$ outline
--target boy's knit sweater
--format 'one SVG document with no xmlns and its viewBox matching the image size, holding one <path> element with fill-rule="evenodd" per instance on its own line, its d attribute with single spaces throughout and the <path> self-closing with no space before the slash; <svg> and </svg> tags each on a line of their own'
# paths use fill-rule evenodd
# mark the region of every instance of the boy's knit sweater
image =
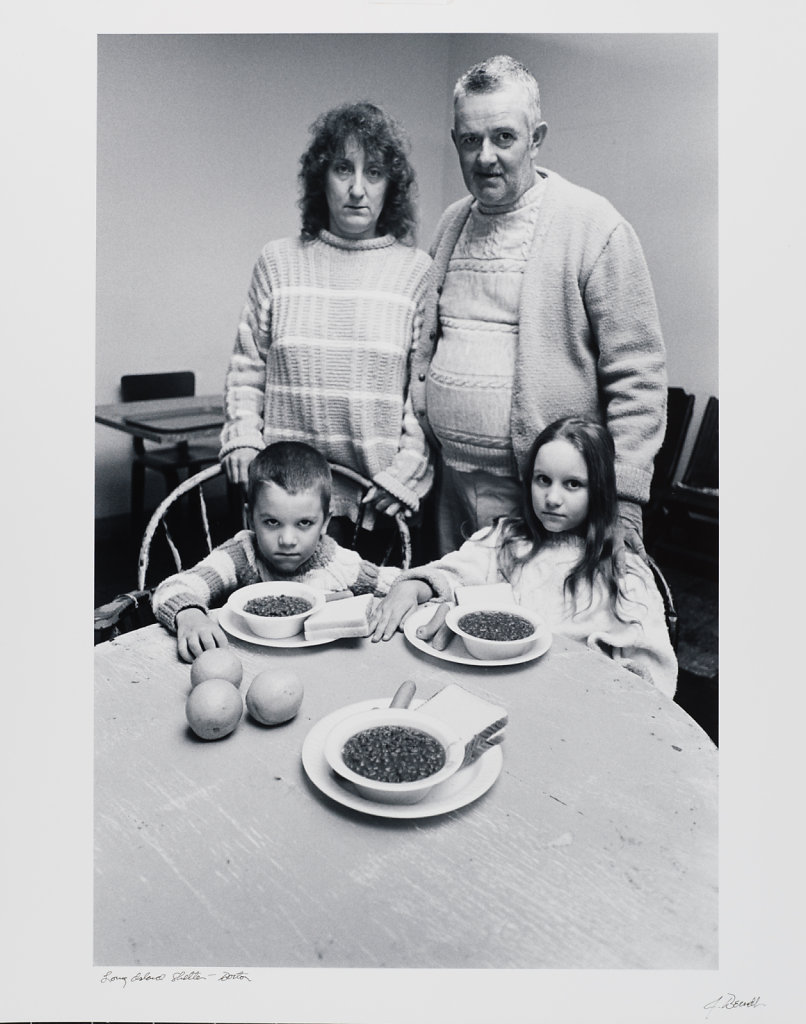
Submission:
<svg viewBox="0 0 806 1024">
<path fill-rule="evenodd" d="M 543 168 L 537 169 L 545 184 L 523 280 L 520 305 L 512 405 L 511 440 L 521 472 L 527 463 L 529 449 L 538 433 L 556 419 L 571 414 L 591 416 L 606 424 L 615 444 L 618 495 L 621 500 L 644 503 L 648 498 L 654 459 L 664 436 L 667 388 L 665 353 L 652 285 L 641 246 L 634 229 L 607 200 Z M 440 333 L 440 294 L 450 260 L 474 201 L 469 196 L 447 208 L 439 224 L 432 248 L 434 261 L 425 308 L 422 338 L 412 361 L 412 400 L 415 413 L 435 447 L 439 443 L 430 428 L 427 401 L 428 370 Z"/>
<path fill-rule="evenodd" d="M 249 584 L 268 581 L 295 581 L 326 591 L 351 591 L 355 594 L 371 593 L 382 597 L 401 571 L 394 567 L 379 567 L 365 560 L 355 551 L 339 546 L 333 538 L 324 536 L 307 562 L 291 574 L 281 573 L 267 563 L 257 548 L 252 530 L 242 530 L 232 538 L 216 548 L 194 567 L 166 578 L 156 589 L 152 598 L 152 607 L 157 620 L 171 632 L 176 632 L 175 615 L 188 608 L 197 607 L 205 611 L 223 604 L 232 592 Z"/>
<path fill-rule="evenodd" d="M 422 304 L 430 262 L 428 255 L 389 236 L 365 240 L 346 240 L 323 230 L 314 241 L 289 238 L 267 244 L 256 263 L 226 380 L 226 422 L 222 435 L 221 456 L 243 447 L 259 450 L 277 440 L 300 440 L 317 448 L 331 462 L 345 466 L 387 490 L 414 512 L 431 486 L 432 469 L 425 437 L 408 400 L 410 354 L 416 342 L 422 319 Z M 356 516 L 355 499 L 334 488 L 333 513 Z"/>
<path fill-rule="evenodd" d="M 602 650 L 627 668 L 651 682 L 670 698 L 676 691 L 677 663 L 666 624 L 662 599 L 650 571 L 643 561 L 631 551 L 626 551 L 626 573 L 621 583 L 624 593 L 615 611 L 603 579 L 595 579 L 593 590 L 581 583 L 575 606 L 565 591 L 564 582 L 583 552 L 584 541 L 576 535 L 560 534 L 549 538 L 530 559 L 517 569 L 511 582 L 517 603 L 538 612 L 555 634 L 575 639 Z M 402 573 L 397 582 L 409 579 L 424 580 L 441 600 L 455 600 L 456 586 L 498 583 L 503 581 L 497 558 L 501 532 L 500 523 L 496 528 L 478 531 L 458 550 L 438 560 Z"/>
</svg>

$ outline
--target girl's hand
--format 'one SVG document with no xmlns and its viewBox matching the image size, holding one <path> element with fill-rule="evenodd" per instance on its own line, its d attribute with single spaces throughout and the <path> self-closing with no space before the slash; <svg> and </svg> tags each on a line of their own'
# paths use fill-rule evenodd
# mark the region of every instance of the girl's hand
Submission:
<svg viewBox="0 0 806 1024">
<path fill-rule="evenodd" d="M 408 617 L 417 607 L 431 596 L 431 588 L 422 580 L 405 580 L 394 585 L 387 596 L 376 605 L 370 616 L 370 638 L 372 642 L 388 641 Z"/>
<path fill-rule="evenodd" d="M 230 483 L 247 485 L 248 481 L 248 472 L 249 466 L 259 452 L 252 448 L 238 448 L 226 455 L 223 460 L 223 466 Z"/>
<path fill-rule="evenodd" d="M 181 611 L 176 615 L 177 641 L 177 648 L 180 658 L 186 662 L 192 662 L 205 650 L 217 647 L 228 647 L 228 638 L 223 631 L 206 612 L 199 608 L 193 607 Z"/>
</svg>

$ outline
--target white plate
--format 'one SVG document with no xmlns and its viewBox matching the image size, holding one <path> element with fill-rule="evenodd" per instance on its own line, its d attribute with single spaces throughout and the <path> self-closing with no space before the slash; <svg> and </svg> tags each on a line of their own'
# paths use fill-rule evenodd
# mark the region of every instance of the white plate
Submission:
<svg viewBox="0 0 806 1024">
<path fill-rule="evenodd" d="M 364 701 L 339 709 L 320 720 L 307 734 L 302 750 L 302 762 L 308 777 L 319 790 L 340 804 L 370 815 L 392 818 L 418 818 L 435 816 L 458 809 L 472 802 L 488 791 L 500 774 L 504 762 L 500 744 L 492 747 L 472 763 L 438 785 L 416 804 L 402 805 L 383 804 L 358 795 L 349 783 L 339 780 L 332 772 L 323 754 L 325 739 L 333 726 L 341 719 L 357 712 L 388 705 L 388 700 L 380 699 Z M 420 706 L 424 701 L 414 699 L 412 709 Z"/>
<path fill-rule="evenodd" d="M 545 635 L 526 653 L 512 658 L 483 660 L 470 655 L 460 637 L 455 634 L 446 650 L 438 650 L 417 636 L 416 631 L 419 626 L 429 621 L 438 606 L 426 605 L 411 614 L 404 624 L 403 631 L 406 638 L 412 645 L 421 651 L 436 658 L 455 663 L 477 667 L 495 667 L 515 665 L 531 661 L 545 654 L 552 644 L 552 633 L 546 629 Z"/>
<path fill-rule="evenodd" d="M 265 638 L 251 632 L 239 625 L 231 609 L 226 606 L 218 609 L 218 621 L 222 628 L 231 635 L 246 642 L 258 645 L 281 648 L 288 648 L 311 647 L 332 642 L 337 638 L 330 637 L 306 640 L 303 632 L 291 637 L 276 639 Z"/>
</svg>

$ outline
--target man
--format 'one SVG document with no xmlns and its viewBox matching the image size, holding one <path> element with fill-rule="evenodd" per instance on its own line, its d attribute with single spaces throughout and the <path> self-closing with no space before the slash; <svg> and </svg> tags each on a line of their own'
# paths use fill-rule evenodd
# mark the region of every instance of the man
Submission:
<svg viewBox="0 0 806 1024">
<path fill-rule="evenodd" d="M 534 438 L 548 423 L 568 414 L 590 415 L 606 423 L 615 443 L 619 508 L 626 544 L 643 554 L 641 505 L 648 499 L 654 458 L 664 434 L 666 393 L 665 354 L 652 286 L 637 234 L 608 201 L 536 165 L 537 152 L 546 135 L 536 80 L 522 64 L 504 55 L 477 64 L 460 77 L 454 91 L 454 127 L 451 133 L 469 196 L 450 206 L 441 217 L 431 251 L 435 269 L 421 339 L 413 360 L 412 395 L 415 412 L 439 457 L 436 502 L 438 554 L 457 549 L 467 536 L 499 515 L 522 511 L 521 471 Z"/>
</svg>

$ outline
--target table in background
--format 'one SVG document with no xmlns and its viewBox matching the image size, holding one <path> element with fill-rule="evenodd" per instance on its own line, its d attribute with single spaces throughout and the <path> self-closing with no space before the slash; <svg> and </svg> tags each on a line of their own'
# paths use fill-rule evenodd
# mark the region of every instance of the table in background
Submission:
<svg viewBox="0 0 806 1024">
<path fill-rule="evenodd" d="M 95 962 L 100 965 L 259 967 L 515 968 L 717 968 L 717 750 L 703 731 L 674 703 L 599 653 L 557 637 L 549 653 L 534 662 L 503 668 L 467 667 L 437 660 L 412 648 L 399 633 L 389 643 L 349 640 L 302 650 L 269 648 L 231 641 L 245 669 L 243 692 L 256 672 L 271 665 L 294 668 L 304 680 L 305 695 L 298 717 L 281 727 L 259 727 L 247 715 L 229 738 L 208 743 L 193 738 L 184 716 L 190 668 L 177 660 L 174 637 L 155 625 L 96 646 Z M 462 809 L 432 818 L 401 820 L 369 816 L 334 803 L 308 780 L 300 759 L 304 738 L 318 719 L 356 701 L 390 697 L 405 678 L 416 680 L 418 697 L 427 697 L 452 681 L 508 708 L 502 773 L 487 794 Z"/>
<path fill-rule="evenodd" d="M 101 405 L 95 406 L 95 422 L 137 437 L 160 443 L 176 443 L 220 434 L 225 419 L 222 396 L 218 395 L 194 396 Z"/>
</svg>

